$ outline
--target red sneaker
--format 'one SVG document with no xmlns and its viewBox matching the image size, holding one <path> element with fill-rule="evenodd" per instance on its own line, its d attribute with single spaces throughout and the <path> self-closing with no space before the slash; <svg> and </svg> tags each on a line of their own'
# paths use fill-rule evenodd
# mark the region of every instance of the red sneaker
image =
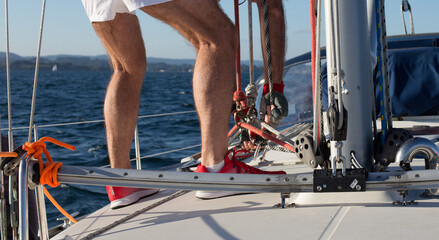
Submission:
<svg viewBox="0 0 439 240">
<path fill-rule="evenodd" d="M 233 149 L 229 151 L 224 160 L 224 167 L 217 173 L 227 173 L 250 174 L 272 174 L 277 175 L 286 174 L 286 171 L 264 171 L 254 167 L 248 165 L 238 160 L 238 158 L 246 158 L 250 156 L 249 152 L 246 150 L 237 150 L 236 152 L 234 147 Z M 228 192 L 206 191 L 196 191 L 196 197 L 202 199 L 210 199 L 222 197 L 239 194 L 242 194 L 242 192 Z M 208 173 L 207 169 L 203 164 L 199 164 L 195 172 Z M 246 153 L 245 155 L 237 156 L 242 153 Z"/>
<path fill-rule="evenodd" d="M 110 204 L 110 208 L 113 209 L 121 208 L 132 204 L 138 201 L 143 198 L 150 196 L 158 192 L 160 190 L 158 189 L 135 188 L 122 187 L 108 186 L 106 187 L 108 196 L 111 203 Z"/>
</svg>

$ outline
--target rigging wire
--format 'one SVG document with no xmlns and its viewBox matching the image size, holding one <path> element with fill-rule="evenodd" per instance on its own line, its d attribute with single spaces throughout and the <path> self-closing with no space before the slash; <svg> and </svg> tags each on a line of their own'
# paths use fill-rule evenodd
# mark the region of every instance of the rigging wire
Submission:
<svg viewBox="0 0 439 240">
<path fill-rule="evenodd" d="M 6 63 L 7 85 L 7 102 L 8 110 L 7 108 L 8 114 L 8 149 L 10 152 L 13 147 L 13 138 L 11 116 L 11 100 L 10 77 L 10 70 L 9 47 L 9 29 L 8 4 L 8 0 L 5 0 L 5 26 L 6 48 Z M 0 232 L 2 240 L 7 238 L 7 222 L 6 220 L 8 216 L 6 216 L 6 202 L 4 197 L 5 195 L 4 180 L 4 176 L 2 171 L 1 174 L 1 188 L 0 193 L 1 191 L 0 214 L 1 226 Z M 14 222 L 15 221 L 11 221 L 11 227 L 13 227 L 13 236 L 16 236 L 16 230 Z M 9 196 L 11 197 L 12 188 L 9 188 Z M 15 207 L 11 205 L 10 209 L 13 210 Z M 2 145 L 1 140 L 0 141 L 0 145 Z M 13 202 L 9 204 L 14 204 Z"/>
<path fill-rule="evenodd" d="M 46 4 L 46 0 L 43 0 L 42 4 L 42 8 L 40 26 L 38 43 L 38 47 L 36 60 L 35 67 L 34 81 L 32 98 L 31 109 L 29 125 L 28 136 L 28 142 L 31 142 L 32 134 L 32 129 L 33 125 L 35 108 L 36 96 L 37 83 L 38 79 L 39 66 L 41 50 L 42 41 L 42 37 L 44 24 L 44 20 Z"/>
<path fill-rule="evenodd" d="M 8 136 L 9 150 L 13 149 L 13 143 L 12 124 L 11 117 L 12 119 L 11 108 L 11 92 L 10 85 L 11 87 L 10 80 L 10 61 L 9 54 L 10 56 L 9 47 L 9 30 L 8 9 L 8 0 L 5 0 L 5 28 L 6 34 L 5 32 L 6 40 L 6 63 L 7 83 L 7 90 L 8 120 Z"/>
</svg>

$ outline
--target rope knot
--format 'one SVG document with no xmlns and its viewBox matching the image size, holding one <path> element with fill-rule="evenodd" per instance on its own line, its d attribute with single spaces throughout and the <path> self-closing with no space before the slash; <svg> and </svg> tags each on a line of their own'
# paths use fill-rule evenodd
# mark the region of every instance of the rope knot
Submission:
<svg viewBox="0 0 439 240">
<path fill-rule="evenodd" d="M 26 156 L 31 156 L 38 160 L 40 175 L 40 183 L 43 185 L 47 184 L 52 187 L 56 187 L 60 184 L 57 180 L 57 174 L 58 170 L 63 164 L 59 162 L 53 162 L 52 158 L 51 158 L 50 154 L 46 148 L 46 142 L 50 142 L 63 147 L 71 150 L 75 150 L 75 147 L 71 145 L 62 142 L 50 137 L 44 137 L 39 140 L 33 143 L 26 142 L 22 148 L 27 152 Z M 48 161 L 45 163 L 43 162 L 42 157 L 43 153 Z"/>
<path fill-rule="evenodd" d="M 75 147 L 50 137 L 44 137 L 33 143 L 26 142 L 22 148 L 27 152 L 26 156 L 31 156 L 38 160 L 39 166 L 40 178 L 40 182 L 43 186 L 44 193 L 48 198 L 61 213 L 74 223 L 78 222 L 74 218 L 63 209 L 50 194 L 44 186 L 46 184 L 52 187 L 56 187 L 60 185 L 57 179 L 58 170 L 62 165 L 62 163 L 53 161 L 48 151 L 47 151 L 45 142 L 50 142 L 63 147 L 71 150 L 75 150 Z M 45 157 L 46 155 L 47 162 L 43 164 L 42 156 L 44 152 Z"/>
</svg>

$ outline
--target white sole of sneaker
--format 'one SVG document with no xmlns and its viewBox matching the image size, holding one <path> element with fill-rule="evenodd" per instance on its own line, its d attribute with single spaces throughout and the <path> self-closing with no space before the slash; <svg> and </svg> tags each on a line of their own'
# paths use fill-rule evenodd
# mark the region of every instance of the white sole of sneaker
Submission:
<svg viewBox="0 0 439 240">
<path fill-rule="evenodd" d="M 160 191 L 158 190 L 160 189 L 148 189 L 144 190 L 135 192 L 132 194 L 120 199 L 115 200 L 110 203 L 110 208 L 113 209 L 121 208 L 127 206 L 136 202 L 143 198 L 150 196 Z"/>
<path fill-rule="evenodd" d="M 206 200 L 210 199 L 214 199 L 224 197 L 236 195 L 247 194 L 251 194 L 251 192 L 239 192 L 215 191 L 197 191 L 195 194 L 196 197 L 200 199 Z"/>
</svg>

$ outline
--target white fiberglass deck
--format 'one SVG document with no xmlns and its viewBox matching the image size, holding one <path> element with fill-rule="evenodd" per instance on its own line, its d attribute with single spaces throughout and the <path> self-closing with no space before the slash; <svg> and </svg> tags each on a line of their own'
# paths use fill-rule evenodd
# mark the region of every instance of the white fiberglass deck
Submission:
<svg viewBox="0 0 439 240">
<path fill-rule="evenodd" d="M 389 202 L 344 205 L 330 204 L 324 204 L 281 209 L 272 206 L 280 201 L 279 194 L 274 193 L 241 195 L 213 200 L 202 200 L 196 199 L 193 192 L 189 192 L 173 200 L 161 204 L 98 235 L 94 239 L 267 239 L 278 239 L 282 238 L 293 239 L 417 239 L 422 232 L 422 238 L 429 239 L 436 239 L 439 233 L 436 221 L 439 214 L 439 200 L 420 200 L 417 205 L 404 207 L 394 206 Z M 53 239 L 81 239 L 121 219 L 134 212 L 147 207 L 161 200 L 173 191 L 164 191 L 150 199 L 141 202 L 133 206 L 117 210 L 110 210 L 108 206 L 94 213 L 57 236 Z M 358 194 L 358 202 L 361 202 L 361 194 Z"/>
</svg>

